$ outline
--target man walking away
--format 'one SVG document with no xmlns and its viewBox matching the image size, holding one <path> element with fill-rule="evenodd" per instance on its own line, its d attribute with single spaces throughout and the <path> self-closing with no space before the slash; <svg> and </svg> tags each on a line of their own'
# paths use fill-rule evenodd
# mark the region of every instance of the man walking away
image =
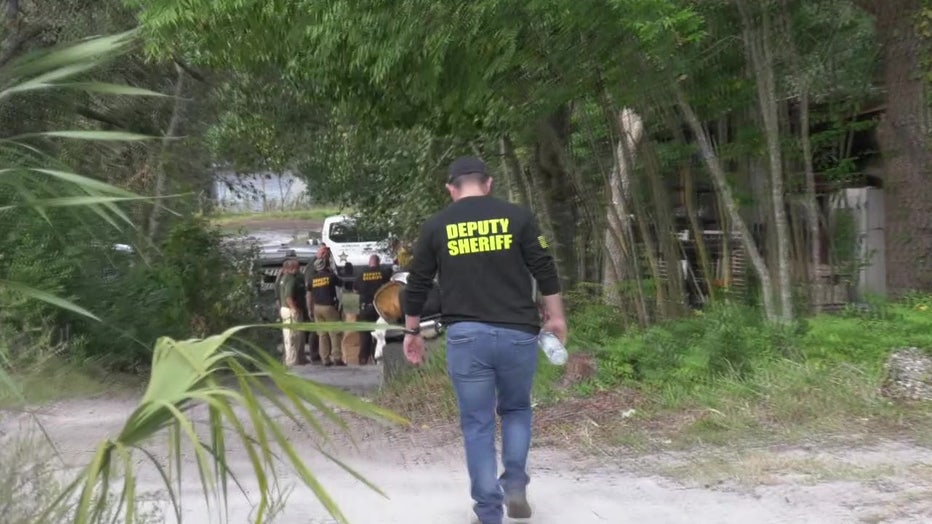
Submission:
<svg viewBox="0 0 932 524">
<path fill-rule="evenodd" d="M 319 258 L 314 261 L 314 271 L 311 276 L 311 280 L 307 283 L 309 308 L 313 312 L 316 322 L 338 322 L 341 318 L 338 309 L 337 287 L 340 286 L 340 281 L 327 265 L 324 259 Z M 340 332 L 334 331 L 319 332 L 319 341 L 320 355 L 325 366 L 345 366 L 342 356 L 341 339 Z"/>
<path fill-rule="evenodd" d="M 482 524 L 502 524 L 504 502 L 509 518 L 530 518 L 531 510 L 525 491 L 530 479 L 526 467 L 531 438 L 531 390 L 538 360 L 538 336 L 542 323 L 535 299 L 532 280 L 536 280 L 544 305 L 546 322 L 542 326 L 566 343 L 567 329 L 558 276 L 552 256 L 532 214 L 528 210 L 490 196 L 493 182 L 480 158 L 462 156 L 451 164 L 446 187 L 453 202 L 423 223 L 414 251 L 406 288 L 404 353 L 415 366 L 423 361 L 424 342 L 417 329 L 433 278 L 438 272 L 443 322 L 446 326 L 447 370 L 457 396 L 475 513 Z M 501 417 L 503 474 L 498 478 L 495 444 L 496 413 Z"/>
<path fill-rule="evenodd" d="M 381 261 L 379 255 L 370 255 L 367 269 L 357 277 L 354 283 L 354 290 L 359 296 L 359 313 L 357 318 L 362 322 L 375 322 L 379 317 L 373 303 L 375 292 L 391 278 L 380 266 Z M 374 355 L 374 342 L 371 332 L 360 332 L 360 342 L 359 365 L 369 364 Z"/>
<path fill-rule="evenodd" d="M 278 295 L 280 306 L 280 315 L 284 324 L 290 324 L 297 323 L 302 321 L 301 309 L 299 305 L 301 298 L 298 282 L 298 275 L 299 263 L 297 259 L 289 258 L 284 262 L 281 277 L 278 282 Z M 299 351 L 304 350 L 299 345 L 302 339 L 300 330 L 283 328 L 283 361 L 286 366 L 298 366 L 300 357 Z"/>
</svg>

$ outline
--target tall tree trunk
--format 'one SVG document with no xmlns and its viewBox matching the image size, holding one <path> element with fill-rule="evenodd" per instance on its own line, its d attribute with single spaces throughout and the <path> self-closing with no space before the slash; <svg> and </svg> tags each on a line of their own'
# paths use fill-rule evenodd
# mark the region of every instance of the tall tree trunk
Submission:
<svg viewBox="0 0 932 524">
<path fill-rule="evenodd" d="M 611 269 L 603 280 L 603 287 L 610 302 L 620 304 L 622 299 L 618 283 L 628 281 L 632 277 L 636 284 L 637 295 L 634 300 L 640 324 L 645 326 L 649 320 L 641 279 L 635 259 L 637 255 L 632 228 L 628 203 L 630 196 L 630 179 L 636 156 L 636 150 L 643 133 L 643 125 L 639 116 L 630 109 L 625 109 L 617 112 L 618 141 L 615 146 L 614 164 L 609 181 L 610 202 L 607 212 L 607 219 L 609 226 L 606 231 L 606 267 Z"/>
<path fill-rule="evenodd" d="M 698 209 L 695 197 L 695 179 L 692 166 L 684 165 L 681 169 L 681 181 L 684 193 L 684 204 L 687 213 L 691 231 L 696 247 L 702 279 L 705 283 L 705 289 L 700 288 L 703 294 L 711 298 L 712 291 L 711 286 L 715 278 L 708 249 L 703 232 L 703 228 L 699 222 Z"/>
<path fill-rule="evenodd" d="M 702 279 L 705 283 L 705 290 L 697 283 L 700 294 L 710 296 L 712 292 L 712 283 L 715 279 L 710 257 L 703 232 L 703 228 L 699 221 L 699 212 L 696 201 L 695 178 L 691 161 L 687 159 L 680 168 L 680 182 L 683 189 L 683 204 L 685 208 L 690 229 L 696 248 Z M 680 122 L 671 111 L 665 111 L 666 124 L 678 142 L 684 146 L 688 144 Z"/>
<path fill-rule="evenodd" d="M 644 245 L 644 253 L 647 259 L 649 272 L 654 283 L 655 300 L 657 307 L 657 313 L 661 318 L 666 316 L 667 304 L 667 292 L 662 279 L 661 260 L 658 256 L 659 250 L 654 239 L 654 232 L 650 226 L 654 223 L 641 199 L 643 192 L 640 186 L 638 178 L 634 173 L 633 151 L 627 147 L 627 141 L 622 140 L 618 142 L 622 147 L 623 154 L 626 159 L 630 174 L 628 180 L 629 194 L 635 224 L 636 224 L 642 241 Z"/>
<path fill-rule="evenodd" d="M 727 180 L 725 172 L 718 157 L 712 147 L 711 142 L 697 115 L 689 102 L 683 88 L 675 81 L 672 86 L 678 105 L 684 114 L 686 120 L 698 143 L 701 154 L 727 212 L 732 226 L 737 229 L 744 248 L 761 283 L 764 312 L 769 320 L 774 321 L 780 318 L 774 300 L 771 274 L 744 220 Z M 730 231 L 725 231 L 726 236 Z"/>
<path fill-rule="evenodd" d="M 819 269 L 821 264 L 820 215 L 817 199 L 815 174 L 810 133 L 810 104 L 808 82 L 803 80 L 800 96 L 800 128 L 800 139 L 803 157 L 805 174 L 805 198 L 806 220 L 808 228 L 809 266 L 809 283 L 811 292 L 810 298 L 813 311 L 817 313 L 821 310 L 821 305 L 818 299 L 819 279 Z"/>
<path fill-rule="evenodd" d="M 154 194 L 156 198 L 148 221 L 148 236 L 151 241 L 157 234 L 160 222 L 159 218 L 162 207 L 160 197 L 164 196 L 167 175 L 166 168 L 172 139 L 174 138 L 181 119 L 181 113 L 184 102 L 182 98 L 186 74 L 183 68 L 175 63 L 176 79 L 174 93 L 174 104 L 168 126 L 163 136 L 155 172 L 155 181 Z"/>
<path fill-rule="evenodd" d="M 874 16 L 878 38 L 883 48 L 884 79 L 886 94 L 886 111 L 878 127 L 878 139 L 884 160 L 885 240 L 888 292 L 895 296 L 911 290 L 932 291 L 932 181 L 929 176 L 932 159 L 928 146 L 930 124 L 926 76 L 922 69 L 923 47 L 921 38 L 916 29 L 916 15 L 923 6 L 922 0 L 861 0 L 858 4 Z"/>
<path fill-rule="evenodd" d="M 564 153 L 569 136 L 569 127 L 570 112 L 568 107 L 563 107 L 538 123 L 535 161 L 536 181 L 542 190 L 542 196 L 548 211 L 554 238 L 554 249 L 564 287 L 568 289 L 576 284 L 578 259 L 576 252 L 576 241 L 580 211 L 577 200 L 580 196 L 571 174 L 567 172 L 567 165 Z"/>
<path fill-rule="evenodd" d="M 653 143 L 646 141 L 644 145 L 644 159 L 645 173 L 649 183 L 653 206 L 654 226 L 656 231 L 659 250 L 664 260 L 667 271 L 667 280 L 661 284 L 667 288 L 665 310 L 668 318 L 674 318 L 681 315 L 686 303 L 684 289 L 684 275 L 681 268 L 683 253 L 676 235 L 672 210 L 672 200 L 663 175 Z"/>
<path fill-rule="evenodd" d="M 513 192 L 519 204 L 526 207 L 530 207 L 529 189 L 522 171 L 521 164 L 515 151 L 514 146 L 509 136 L 505 135 L 500 138 L 500 148 L 505 172 L 508 173 L 508 181 L 509 191 Z"/>
<path fill-rule="evenodd" d="M 808 72 L 803 69 L 799 52 L 795 40 L 788 2 L 783 0 L 784 42 L 794 71 L 799 83 L 800 106 L 799 111 L 800 141 L 805 179 L 804 204 L 808 237 L 804 243 L 809 248 L 808 273 L 810 306 L 814 313 L 819 313 L 821 309 L 819 270 L 821 263 L 821 240 L 820 227 L 821 221 L 816 192 L 816 181 L 811 140 L 810 108 L 810 81 Z"/>
<path fill-rule="evenodd" d="M 776 263 L 778 275 L 778 289 L 781 306 L 781 320 L 791 321 L 794 315 L 793 308 L 792 285 L 790 261 L 790 244 L 785 197 L 782 154 L 780 140 L 780 129 L 779 112 L 774 74 L 774 63 L 772 51 L 771 24 L 769 6 L 765 5 L 760 10 L 762 20 L 760 30 L 755 28 L 744 0 L 737 1 L 744 25 L 744 37 L 749 51 L 757 85 L 757 91 L 767 144 L 770 175 L 770 184 L 776 244 Z"/>
<path fill-rule="evenodd" d="M 716 214 L 723 234 L 721 238 L 720 255 L 719 277 L 723 286 L 727 289 L 731 289 L 733 285 L 732 240 L 732 234 L 735 226 L 730 222 L 728 211 L 720 192 L 716 191 Z M 716 134 L 716 140 L 712 150 L 720 157 L 722 149 L 728 144 L 730 139 L 729 116 L 725 116 L 716 120 L 715 124 Z"/>
<path fill-rule="evenodd" d="M 575 244 L 571 250 L 577 255 L 572 265 L 576 268 L 576 275 L 572 280 L 577 282 L 586 281 L 586 271 L 593 255 L 597 254 L 598 250 L 591 250 L 587 237 L 602 224 L 597 215 L 604 208 L 599 199 L 590 196 L 584 179 L 573 158 L 569 153 L 570 136 L 572 132 L 571 121 L 574 112 L 571 104 L 567 104 L 558 111 L 539 128 L 539 139 L 547 143 L 547 149 L 553 154 L 556 170 L 562 172 L 565 183 L 565 190 L 560 195 L 566 204 L 571 204 L 577 221 L 573 228 L 580 233 L 575 235 Z"/>
</svg>

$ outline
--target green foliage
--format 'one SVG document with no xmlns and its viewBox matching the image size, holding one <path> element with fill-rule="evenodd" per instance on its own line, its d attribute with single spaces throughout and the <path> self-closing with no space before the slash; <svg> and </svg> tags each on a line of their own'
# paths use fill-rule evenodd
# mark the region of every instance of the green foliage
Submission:
<svg viewBox="0 0 932 524">
<path fill-rule="evenodd" d="M 566 309 L 570 312 L 572 320 L 572 330 L 571 347 L 587 348 L 592 347 L 607 339 L 621 336 L 624 332 L 623 311 L 619 308 L 604 303 L 601 296 L 602 289 L 600 285 L 589 283 L 579 283 L 573 289 L 567 290 L 564 294 L 564 301 Z"/>
<path fill-rule="evenodd" d="M 875 306 L 855 314 L 836 316 L 824 315 L 810 321 L 810 329 L 799 343 L 808 361 L 825 366 L 829 366 L 841 362 L 854 362 L 875 370 L 879 369 L 891 349 L 906 347 L 918 347 L 932 352 L 932 311 L 929 299 L 925 299 L 914 303 L 886 304 L 879 308 Z"/>
<path fill-rule="evenodd" d="M 5 521 L 98 523 L 107 522 L 146 522 L 148 517 L 139 512 L 138 466 L 149 459 L 160 473 L 179 522 L 182 516 L 179 504 L 185 443 L 192 448 L 206 499 L 227 502 L 230 477 L 237 481 L 227 462 L 227 442 L 231 435 L 247 452 L 261 496 L 254 520 L 264 522 L 278 487 L 277 450 L 339 523 L 347 520 L 286 437 L 279 415 L 324 434 L 319 420 L 326 419 L 346 428 L 333 408 L 341 408 L 387 422 L 405 422 L 398 416 L 334 389 L 316 385 L 297 376 L 263 351 L 247 352 L 248 342 L 233 336 L 251 326 L 240 326 L 211 337 L 179 340 L 161 335 L 155 342 L 151 376 L 142 399 L 119 433 L 100 442 L 91 460 L 59 494 L 56 476 L 29 478 L 26 474 L 42 470 L 5 460 L 0 462 L 15 469 L 1 472 L 0 503 Z M 42 285 L 106 301 L 121 300 L 110 314 L 154 315 L 158 321 L 182 322 L 178 328 L 190 334 L 208 330 L 214 322 L 224 321 L 249 298 L 239 277 L 251 272 L 251 263 L 240 265 L 228 262 L 219 233 L 199 218 L 177 224 L 158 252 L 127 256 L 104 267 L 98 263 L 112 255 L 113 241 L 128 233 L 117 227 L 117 219 L 133 224 L 109 194 L 134 195 L 94 179 L 24 161 L 24 156 L 7 152 L 3 173 L 0 214 L 16 210 L 20 230 L 0 230 L 0 241 L 5 241 L 1 270 Z M 56 52 L 33 56 L 5 72 L 20 89 L 1 93 L 23 92 L 22 86 L 51 87 L 48 83 L 90 68 L 125 46 L 128 34 L 91 40 Z M 50 291 L 33 289 L 20 282 L 0 280 L 0 309 L 6 316 L 0 320 L 20 323 L 19 328 L 47 320 L 44 314 L 9 315 L 8 304 L 30 306 L 29 300 L 37 300 L 98 320 Z M 75 199 L 34 198 L 28 187 L 56 192 L 22 173 L 30 171 L 50 176 L 78 194 Z M 96 141 L 139 140 L 138 134 L 101 131 L 41 132 L 41 136 Z M 67 217 L 49 214 L 69 207 L 96 212 L 96 218 L 109 223 L 114 229 L 82 228 Z M 369 331 L 375 325 L 359 323 L 315 323 L 289 326 L 304 330 Z M 168 430 L 170 471 L 143 446 Z M 8 341 L 0 339 L 0 378 L 4 387 L 11 386 Z M 208 408 L 207 437 L 197 434 L 191 410 L 199 404 Z M 63 259 L 78 268 L 71 274 L 67 266 L 46 264 L 48 258 Z M 140 304 L 159 293 L 152 312 L 139 309 Z M 40 150 L 7 140 L 8 144 L 31 153 Z M 158 318 L 159 309 L 171 302 L 178 306 Z M 343 464 L 339 464 L 368 486 L 375 487 Z M 223 386 L 220 380 L 232 378 L 236 387 Z M 109 324 L 119 330 L 135 322 Z M 15 383 L 9 390 L 20 394 Z M 184 326 L 185 319 L 198 325 Z M 122 491 L 110 490 L 121 483 Z"/>
<path fill-rule="evenodd" d="M 361 227 L 388 227 L 394 235 L 410 240 L 414 239 L 423 220 L 449 202 L 443 186 L 446 163 L 452 159 L 452 140 L 435 139 L 423 129 L 374 133 L 358 126 L 338 125 L 332 131 L 322 134 L 318 143 L 320 152 L 305 159 L 301 164 L 302 172 L 307 173 L 311 192 L 320 200 L 336 203 L 357 210 Z"/>
<path fill-rule="evenodd" d="M 219 330 L 223 326 L 252 320 L 255 293 L 254 252 L 231 250 L 220 231 L 201 218 L 191 218 L 174 224 L 155 259 L 145 263 L 139 256 L 124 255 L 112 264 L 109 278 L 87 282 L 80 291 L 81 295 L 94 299 L 95 310 L 104 322 L 100 323 L 80 322 L 78 332 L 87 334 L 88 339 L 79 357 L 102 359 L 110 365 L 122 369 L 130 369 L 149 360 L 152 345 L 160 335 L 184 338 Z"/>
<path fill-rule="evenodd" d="M 767 324 L 756 310 L 726 303 L 714 305 L 706 311 L 689 318 L 656 325 L 642 331 L 608 341 L 596 354 L 602 364 L 597 380 L 605 387 L 627 379 L 650 384 L 676 383 L 685 385 L 703 383 L 727 376 L 741 377 L 751 373 L 756 360 L 766 356 L 786 355 L 790 350 L 787 342 L 790 335 L 784 328 Z"/>
<path fill-rule="evenodd" d="M 4 333 L 18 333 L 15 342 L 9 339 L 14 359 L 39 357 L 34 348 L 66 342 L 71 350 L 66 355 L 76 358 L 100 360 L 118 369 L 132 369 L 150 359 L 152 345 L 159 336 L 165 335 L 183 338 L 219 329 L 223 326 L 252 321 L 255 289 L 254 252 L 232 250 L 218 229 L 197 218 L 181 221 L 173 226 L 161 248 L 145 258 L 137 253 L 124 253 L 110 247 L 123 240 L 117 233 L 102 233 L 107 224 L 70 222 L 66 218 L 81 218 L 80 214 L 53 212 L 49 218 L 58 228 L 51 227 L 37 215 L 26 213 L 11 214 L 1 228 L 6 231 L 5 250 L 0 265 L 5 278 L 55 297 L 63 297 L 92 308 L 96 321 L 62 309 L 52 301 L 35 301 L 9 287 L 0 288 L 0 299 L 4 305 L 0 313 L 0 324 Z M 68 337 L 64 339 L 57 335 L 61 326 L 68 326 Z"/>
<path fill-rule="evenodd" d="M 869 305 L 849 309 L 841 314 L 824 314 L 789 327 L 766 323 L 756 309 L 725 303 L 714 306 L 689 318 L 656 325 L 644 330 L 612 338 L 606 337 L 596 355 L 599 361 L 599 373 L 595 381 L 601 387 L 610 387 L 623 382 L 635 382 L 648 386 L 675 386 L 687 389 L 728 380 L 753 380 L 755 373 L 764 372 L 774 361 L 791 360 L 819 369 L 847 363 L 872 372 L 878 370 L 891 350 L 902 347 L 918 347 L 932 350 L 932 299 L 918 295 L 907 302 L 891 304 L 878 300 Z M 586 323 L 574 315 L 572 326 Z"/>
<path fill-rule="evenodd" d="M 251 326 L 239 326 L 208 338 L 179 341 L 163 336 L 155 346 L 151 378 L 143 397 L 118 434 L 101 442 L 92 460 L 45 510 L 39 520 L 54 514 L 75 501 L 74 524 L 99 523 L 102 515 L 114 513 L 113 520 L 124 517 L 127 522 L 134 522 L 137 494 L 136 457 L 150 460 L 159 470 L 179 521 L 181 516 L 178 500 L 180 485 L 182 456 L 186 444 L 192 446 L 206 501 L 221 501 L 226 511 L 228 480 L 237 480 L 226 461 L 230 435 L 246 449 L 252 469 L 251 474 L 258 480 L 260 500 L 254 521 L 263 522 L 273 501 L 279 473 L 275 445 L 304 484 L 316 494 L 330 514 L 342 524 L 348 521 L 288 440 L 281 423 L 275 419 L 280 414 L 323 435 L 322 421 L 326 419 L 346 428 L 333 409 L 343 408 L 371 418 L 388 422 L 403 423 L 404 419 L 336 389 L 318 385 L 294 375 L 272 357 L 242 351 L 233 336 Z M 166 428 L 169 442 L 172 475 L 143 446 Z M 199 403 L 208 408 L 208 437 L 198 435 L 189 409 Z M 123 472 L 121 497 L 114 502 L 106 497 L 115 483 L 116 471 Z M 367 323 L 339 323 L 340 330 L 367 330 L 373 327 Z M 302 329 L 321 331 L 338 327 L 333 323 L 301 324 Z M 238 386 L 235 390 L 222 386 L 220 380 L 230 376 Z M 372 489 L 379 490 L 347 466 L 336 462 Z"/>
</svg>

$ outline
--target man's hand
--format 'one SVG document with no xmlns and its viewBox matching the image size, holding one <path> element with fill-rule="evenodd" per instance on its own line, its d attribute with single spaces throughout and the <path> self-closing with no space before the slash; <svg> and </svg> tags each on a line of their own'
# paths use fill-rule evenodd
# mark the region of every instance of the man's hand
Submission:
<svg viewBox="0 0 932 524">
<path fill-rule="evenodd" d="M 565 346 L 567 338 L 567 325 L 561 294 L 543 296 L 543 322 L 544 320 L 543 330 L 552 332 Z"/>
<path fill-rule="evenodd" d="M 422 336 L 418 335 L 411 335 L 409 334 L 404 337 L 403 347 L 405 355 L 409 362 L 415 365 L 420 365 L 423 361 L 425 350 L 424 340 Z"/>
<path fill-rule="evenodd" d="M 543 327 L 543 331 L 548 331 L 552 333 L 565 345 L 567 340 L 568 332 L 566 320 L 564 316 L 549 316 L 548 315 Z"/>
</svg>

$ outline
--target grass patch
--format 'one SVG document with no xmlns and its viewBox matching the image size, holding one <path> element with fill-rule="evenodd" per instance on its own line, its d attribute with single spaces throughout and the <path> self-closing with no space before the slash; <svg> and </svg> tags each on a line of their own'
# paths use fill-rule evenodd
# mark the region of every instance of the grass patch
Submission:
<svg viewBox="0 0 932 524">
<path fill-rule="evenodd" d="M 307 220 L 320 221 L 331 215 L 348 212 L 348 210 L 339 208 L 338 206 L 315 206 L 308 209 L 300 209 L 279 211 L 261 212 L 247 212 L 219 213 L 211 216 L 210 219 L 213 224 L 220 226 L 226 226 L 233 225 L 238 223 L 262 220 Z"/>
<path fill-rule="evenodd" d="M 923 472 L 922 466 L 899 467 L 891 463 L 861 465 L 837 459 L 758 450 L 752 450 L 724 455 L 705 456 L 680 464 L 661 467 L 661 473 L 678 479 L 703 485 L 730 484 L 746 487 L 781 484 L 791 481 L 796 485 L 811 485 L 834 481 L 867 482 L 889 478 L 898 475 L 913 477 Z"/>
<path fill-rule="evenodd" d="M 38 522 L 76 522 L 76 508 L 73 502 L 60 506 L 40 520 L 46 509 L 52 507 L 66 486 L 62 482 L 62 460 L 41 432 L 35 429 L 30 432 L 12 435 L 4 440 L 4 445 L 0 452 L 0 513 L 5 524 L 32 524 Z M 154 524 L 166 521 L 166 517 L 159 507 L 165 496 L 156 492 L 136 492 L 133 500 L 128 503 L 134 506 L 135 515 L 134 522 L 141 524 Z M 107 494 L 108 503 L 99 518 L 94 522 L 116 522 L 125 515 L 116 513 L 118 494 Z"/>
<path fill-rule="evenodd" d="M 146 382 L 136 375 L 114 373 L 95 366 L 78 364 L 66 361 L 58 363 L 48 363 L 12 373 L 12 377 L 20 389 L 21 395 L 25 400 L 5 389 L 0 389 L 0 409 L 7 409 L 71 399 L 89 397 L 105 394 L 136 391 L 141 392 Z"/>
<path fill-rule="evenodd" d="M 880 376 L 850 364 L 826 367 L 784 359 L 767 363 L 751 377 L 725 379 L 689 388 L 671 385 L 651 391 L 648 402 L 641 406 L 643 413 L 641 419 L 651 431 L 652 440 L 670 448 L 686 448 L 698 445 L 729 446 L 744 443 L 785 443 L 802 442 L 820 436 L 841 435 L 861 440 L 892 435 L 909 435 L 921 440 L 927 438 L 932 426 L 932 416 L 923 407 L 897 405 L 878 395 L 876 386 Z M 614 437 L 620 444 L 630 437 L 626 434 L 627 428 L 619 427 Z"/>
<path fill-rule="evenodd" d="M 754 443 L 792 443 L 824 438 L 864 441 L 882 437 L 908 437 L 923 445 L 932 445 L 932 412 L 927 406 L 894 403 L 879 395 L 884 363 L 893 349 L 907 347 L 932 348 L 932 303 L 926 299 L 913 299 L 903 303 L 878 305 L 810 318 L 788 326 L 768 325 L 757 311 L 743 306 L 723 304 L 687 318 L 626 334 L 611 329 L 612 335 L 596 340 L 607 321 L 606 312 L 578 311 L 571 321 L 571 333 L 581 333 L 571 351 L 593 354 L 599 367 L 596 375 L 564 390 L 560 385 L 565 369 L 541 362 L 534 391 L 537 442 L 592 443 L 583 447 L 613 446 L 641 452 L 701 446 L 729 446 Z M 424 426 L 455 420 L 456 406 L 444 368 L 441 348 L 426 367 L 384 392 L 385 404 Z"/>
</svg>

